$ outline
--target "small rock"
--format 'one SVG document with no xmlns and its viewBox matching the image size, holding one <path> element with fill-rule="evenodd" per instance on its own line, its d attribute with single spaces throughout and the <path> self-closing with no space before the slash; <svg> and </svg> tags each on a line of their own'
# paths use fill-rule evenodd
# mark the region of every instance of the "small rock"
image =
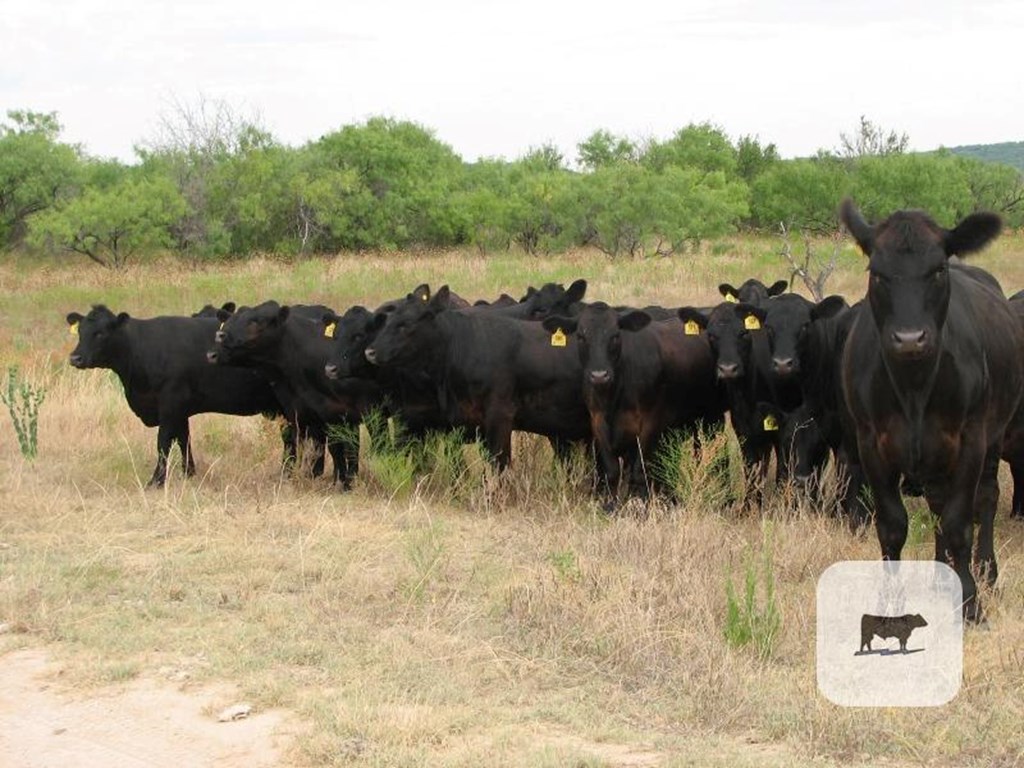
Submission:
<svg viewBox="0 0 1024 768">
<path fill-rule="evenodd" d="M 252 705 L 247 703 L 240 703 L 229 707 L 223 710 L 218 714 L 217 718 L 219 722 L 228 722 L 246 718 L 252 712 Z"/>
</svg>

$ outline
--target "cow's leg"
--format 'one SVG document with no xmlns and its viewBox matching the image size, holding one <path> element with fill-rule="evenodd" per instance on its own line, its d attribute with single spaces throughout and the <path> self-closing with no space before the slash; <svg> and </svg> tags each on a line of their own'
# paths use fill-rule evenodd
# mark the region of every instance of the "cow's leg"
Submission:
<svg viewBox="0 0 1024 768">
<path fill-rule="evenodd" d="M 1010 512 L 1010 516 L 1014 518 L 1020 518 L 1024 517 L 1024 457 L 1014 455 L 1008 458 L 1013 485 L 1013 492 Z"/>
<path fill-rule="evenodd" d="M 763 491 L 767 480 L 771 450 L 770 444 L 757 441 L 741 439 L 740 442 L 745 471 L 744 506 L 748 508 L 760 507 L 763 500 Z"/>
<path fill-rule="evenodd" d="M 870 489 L 875 508 L 876 531 L 880 545 L 882 558 L 888 560 L 899 560 L 907 537 L 908 527 L 908 517 L 901 497 L 899 484 L 901 475 L 898 469 L 885 463 L 877 450 L 873 435 L 869 434 L 858 434 L 859 453 L 865 478 Z"/>
<path fill-rule="evenodd" d="M 503 404 L 499 398 L 496 403 L 493 400 L 484 417 L 484 442 L 489 454 L 490 459 L 500 472 L 508 466 L 511 456 L 511 437 L 513 429 L 513 414 Z"/>
<path fill-rule="evenodd" d="M 294 420 L 288 419 L 281 427 L 281 436 L 283 448 L 282 466 L 286 474 L 290 474 L 296 464 L 298 456 L 298 445 L 300 441 L 300 432 L 297 424 Z"/>
<path fill-rule="evenodd" d="M 871 521 L 872 511 L 868 504 L 867 482 L 858 456 L 849 452 L 842 447 L 836 455 L 837 464 L 842 467 L 847 480 L 841 502 L 841 509 L 850 527 L 854 532 Z"/>
<path fill-rule="evenodd" d="M 182 456 L 183 468 L 185 475 L 190 477 L 194 475 L 196 471 L 194 460 L 191 448 L 189 423 L 187 419 L 185 419 L 173 441 L 178 445 Z"/>
<path fill-rule="evenodd" d="M 617 505 L 621 474 L 620 461 L 613 445 L 611 431 L 607 422 L 602 416 L 596 416 L 591 418 L 591 426 L 598 470 L 598 491 L 605 499 L 605 507 L 607 511 L 612 511 Z"/>
<path fill-rule="evenodd" d="M 160 487 L 165 483 L 167 470 L 168 458 L 175 443 L 188 449 L 188 417 L 161 411 L 158 429 L 157 442 L 157 459 L 153 474 L 148 484 L 151 487 Z M 186 457 L 183 452 L 183 466 Z"/>
<path fill-rule="evenodd" d="M 991 446 L 987 453 L 979 482 L 975 503 L 975 519 L 979 526 L 977 543 L 974 560 L 989 585 L 994 585 L 998 574 L 994 545 L 994 522 L 999 500 L 998 469 L 1000 460 L 999 451 Z"/>
<path fill-rule="evenodd" d="M 953 475 L 944 489 L 936 490 L 930 484 L 926 484 L 929 506 L 938 519 L 939 531 L 936 537 L 936 560 L 947 562 L 959 575 L 963 590 L 964 616 L 967 621 L 979 621 L 982 616 L 977 596 L 977 586 L 971 571 L 975 505 L 979 500 L 978 488 L 986 463 L 985 449 L 965 436 Z M 995 568 L 994 553 L 990 553 L 992 570 Z M 994 514 L 994 510 L 987 510 L 986 514 Z M 984 519 L 984 514 L 979 514 L 979 519 Z M 986 545 L 991 549 L 991 539 Z M 990 491 L 985 498 L 992 498 Z"/>
</svg>

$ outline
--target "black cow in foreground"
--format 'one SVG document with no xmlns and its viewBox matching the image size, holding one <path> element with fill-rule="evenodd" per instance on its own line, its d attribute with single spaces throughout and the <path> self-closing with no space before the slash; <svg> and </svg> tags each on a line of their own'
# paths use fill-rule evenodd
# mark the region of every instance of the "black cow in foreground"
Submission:
<svg viewBox="0 0 1024 768">
<path fill-rule="evenodd" d="M 922 483 L 929 506 L 938 521 L 934 556 L 955 568 L 963 585 L 965 619 L 978 620 L 982 617 L 971 567 L 975 520 L 980 524 L 975 561 L 991 584 L 997 576 L 993 529 L 998 494 L 997 471 L 1007 429 L 1017 428 L 1024 375 L 1021 357 L 1024 346 L 1024 331 L 993 276 L 949 257 L 977 252 L 998 234 L 1001 224 L 996 214 L 972 214 L 948 231 L 921 211 L 899 211 L 874 227 L 867 223 L 848 199 L 841 206 L 841 219 L 869 259 L 869 283 L 865 305 L 850 331 L 843 358 L 842 378 L 844 395 L 854 421 L 861 464 L 872 493 L 882 558 L 898 561 L 907 536 L 908 520 L 900 492 L 901 472 Z"/>
<path fill-rule="evenodd" d="M 180 448 L 186 474 L 194 474 L 195 466 L 189 438 L 189 416 L 209 412 L 239 415 L 280 414 L 281 410 L 269 384 L 252 371 L 214 368 L 205 361 L 206 351 L 213 342 L 219 323 L 215 318 L 163 317 L 136 319 L 123 312 L 116 315 L 103 305 L 97 305 L 85 316 L 73 311 L 65 319 L 79 340 L 68 360 L 75 368 L 109 368 L 121 379 L 129 406 L 147 427 L 158 427 L 156 464 L 149 486 L 161 486 L 166 480 L 167 459 L 174 443 Z"/>
<path fill-rule="evenodd" d="M 722 425 L 725 406 L 723 393 L 716 381 L 713 356 L 706 338 L 698 333 L 686 334 L 679 318 L 655 322 L 646 311 L 619 312 L 600 301 L 583 309 L 577 318 L 550 316 L 541 323 L 552 334 L 570 334 L 575 338 L 582 369 L 581 386 L 608 495 L 617 494 L 621 459 L 631 495 L 647 496 L 649 485 L 645 470 L 651 463 L 660 440 L 668 429 L 692 430 Z"/>
<path fill-rule="evenodd" d="M 356 377 L 333 381 L 325 374 L 325 365 L 335 346 L 323 318 L 332 311 L 321 305 L 281 305 L 274 301 L 267 301 L 255 307 L 242 307 L 232 314 L 223 311 L 219 316 L 222 322 L 206 354 L 209 363 L 254 370 L 271 384 L 281 410 L 296 424 L 296 440 L 312 440 L 316 456 L 311 472 L 316 477 L 324 472 L 324 447 L 331 453 L 334 465 L 334 481 L 347 488 L 358 468 L 358 444 L 354 437 L 363 413 L 380 402 L 379 388 L 375 382 Z M 332 439 L 331 426 L 347 428 L 353 439 Z"/>
<path fill-rule="evenodd" d="M 500 469 L 508 465 L 511 451 L 511 434 L 514 429 L 547 436 L 555 443 L 590 439 L 590 424 L 580 391 L 581 369 L 575 342 L 570 336 L 561 344 L 538 323 L 506 318 L 492 312 L 473 310 L 454 310 L 449 307 L 449 289 L 445 285 L 426 301 L 411 295 L 391 312 L 379 315 L 381 327 L 364 353 L 368 361 L 385 369 L 426 374 L 433 385 L 439 405 L 450 425 L 481 432 L 490 457 Z"/>
<path fill-rule="evenodd" d="M 890 617 L 863 614 L 861 620 L 861 642 L 859 652 L 871 651 L 871 643 L 874 635 L 884 639 L 894 637 L 898 639 L 901 651 L 907 651 L 907 643 L 912 632 L 916 628 L 928 626 L 928 622 L 919 614 Z"/>
</svg>

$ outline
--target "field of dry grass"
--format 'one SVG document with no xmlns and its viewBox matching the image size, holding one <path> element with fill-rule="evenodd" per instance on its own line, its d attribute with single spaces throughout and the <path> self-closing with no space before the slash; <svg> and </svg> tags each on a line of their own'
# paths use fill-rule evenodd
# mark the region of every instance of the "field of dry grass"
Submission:
<svg viewBox="0 0 1024 768">
<path fill-rule="evenodd" d="M 815 583 L 828 564 L 841 560 L 877 558 L 877 542 L 798 504 L 784 488 L 770 494 L 763 516 L 753 517 L 716 502 L 701 486 L 684 501 L 608 518 L 588 496 L 580 473 L 556 471 L 541 440 L 518 438 L 512 471 L 498 481 L 471 461 L 454 493 L 426 482 L 390 494 L 370 478 L 343 495 L 321 481 L 282 478 L 276 426 L 262 419 L 203 415 L 192 420 L 198 475 L 187 482 L 174 472 L 164 490 L 144 490 L 154 460 L 155 434 L 131 415 L 109 371 L 74 371 L 65 362 L 72 345 L 63 316 L 101 301 L 137 316 L 189 312 L 207 302 L 321 302 L 339 308 L 391 298 L 425 281 L 475 298 L 522 292 L 527 284 L 588 278 L 588 298 L 626 303 L 711 304 L 718 282 L 787 276 L 771 239 L 738 238 L 676 259 L 614 263 L 589 252 L 542 259 L 457 253 L 348 256 L 293 262 L 264 259 L 194 270 L 162 260 L 115 275 L 75 264 L 0 263 L 0 361 L 49 389 L 40 417 L 38 459 L 22 460 L 9 419 L 0 412 L 0 621 L 14 630 L 0 636 L 0 650 L 46 646 L 64 662 L 66 684 L 85 691 L 170 669 L 187 671 L 190 681 L 234 680 L 258 707 L 292 709 L 309 724 L 292 748 L 288 764 L 390 766 L 1015 765 L 1024 760 L 1024 525 L 1006 519 L 1007 484 L 996 533 L 1001 583 L 987 598 L 990 622 L 965 634 L 965 682 L 956 700 L 941 708 L 918 710 L 838 708 L 819 696 L 815 682 Z M 777 639 L 766 654 L 725 642 L 726 583 L 769 555 L 781 625 Z M 976 261 L 994 270 L 1009 293 L 1024 286 L 1024 237 L 1006 236 Z M 846 247 L 831 287 L 853 298 L 862 293 L 864 259 Z M 906 556 L 929 558 L 932 538 L 917 532 Z"/>
</svg>

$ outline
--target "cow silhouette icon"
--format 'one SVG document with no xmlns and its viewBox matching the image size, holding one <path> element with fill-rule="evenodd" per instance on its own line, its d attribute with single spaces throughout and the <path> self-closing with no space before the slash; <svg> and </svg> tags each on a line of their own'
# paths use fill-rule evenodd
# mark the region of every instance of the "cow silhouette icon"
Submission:
<svg viewBox="0 0 1024 768">
<path fill-rule="evenodd" d="M 907 643 L 913 630 L 920 627 L 929 626 L 921 614 L 908 614 L 900 616 L 892 617 L 863 614 L 861 618 L 861 641 L 858 653 L 873 653 L 871 646 L 872 639 L 876 636 L 883 639 L 895 637 L 899 640 L 900 652 L 907 653 Z"/>
</svg>

